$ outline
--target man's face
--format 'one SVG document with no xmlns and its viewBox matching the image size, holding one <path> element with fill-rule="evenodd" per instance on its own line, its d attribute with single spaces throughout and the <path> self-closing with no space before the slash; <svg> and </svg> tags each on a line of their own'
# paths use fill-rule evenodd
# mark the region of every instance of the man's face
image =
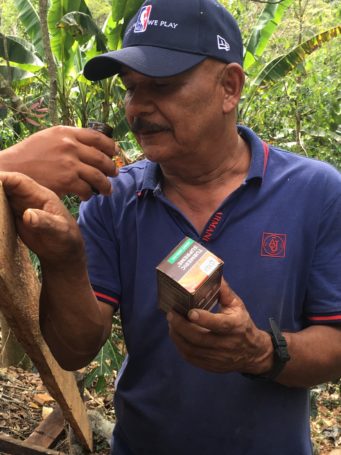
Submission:
<svg viewBox="0 0 341 455">
<path fill-rule="evenodd" d="M 148 77 L 124 67 L 121 73 L 122 80 L 127 90 L 125 101 L 126 116 L 131 128 L 143 150 L 146 157 L 161 164 L 181 158 L 196 156 L 210 151 L 215 138 L 220 136 L 225 120 L 222 109 L 224 90 L 221 81 L 221 76 L 225 68 L 225 64 L 208 59 L 193 69 L 176 76 L 164 78 L 154 78 Z"/>
</svg>

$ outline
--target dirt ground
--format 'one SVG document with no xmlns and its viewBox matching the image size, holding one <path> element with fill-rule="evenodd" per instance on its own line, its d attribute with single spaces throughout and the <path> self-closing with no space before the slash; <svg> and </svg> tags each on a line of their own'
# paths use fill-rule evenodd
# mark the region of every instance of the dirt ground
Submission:
<svg viewBox="0 0 341 455">
<path fill-rule="evenodd" d="M 20 440 L 26 439 L 53 408 L 55 404 L 43 385 L 38 374 L 11 367 L 6 369 L 0 369 L 0 433 L 4 433 Z M 341 448 L 341 382 L 336 384 L 329 383 L 312 390 L 312 407 L 313 415 L 311 421 L 312 434 L 315 450 L 315 455 L 327 455 L 334 449 Z M 91 414 L 96 414 L 105 424 L 105 431 L 94 435 L 94 455 L 109 455 L 107 436 L 111 431 L 115 418 L 112 404 L 113 390 L 109 388 L 105 394 L 97 395 L 95 391 L 86 389 L 85 394 L 86 405 Z M 69 455 L 68 427 L 66 424 L 60 439 L 51 447 Z"/>
</svg>

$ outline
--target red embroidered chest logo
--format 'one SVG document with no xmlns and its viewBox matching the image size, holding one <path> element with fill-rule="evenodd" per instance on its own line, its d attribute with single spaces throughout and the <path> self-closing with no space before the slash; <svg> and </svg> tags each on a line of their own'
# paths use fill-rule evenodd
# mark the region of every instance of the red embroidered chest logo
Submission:
<svg viewBox="0 0 341 455">
<path fill-rule="evenodd" d="M 286 234 L 268 233 L 264 232 L 262 237 L 261 256 L 273 257 L 280 258 L 286 257 L 286 246 L 287 236 Z"/>
<path fill-rule="evenodd" d="M 207 242 L 209 241 L 217 227 L 222 218 L 223 214 L 223 212 L 216 212 L 211 221 L 207 229 L 202 237 L 203 240 Z"/>
</svg>

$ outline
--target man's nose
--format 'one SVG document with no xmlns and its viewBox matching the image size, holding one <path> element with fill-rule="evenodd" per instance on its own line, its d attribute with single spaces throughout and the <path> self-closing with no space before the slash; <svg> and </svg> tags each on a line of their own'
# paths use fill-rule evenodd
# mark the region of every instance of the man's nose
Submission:
<svg viewBox="0 0 341 455">
<path fill-rule="evenodd" d="M 141 87 L 135 87 L 134 90 L 128 91 L 125 97 L 125 106 L 126 114 L 128 119 L 130 118 L 142 116 L 150 114 L 154 111 L 155 107 L 154 105 L 153 98 L 150 93 L 148 89 Z"/>
</svg>

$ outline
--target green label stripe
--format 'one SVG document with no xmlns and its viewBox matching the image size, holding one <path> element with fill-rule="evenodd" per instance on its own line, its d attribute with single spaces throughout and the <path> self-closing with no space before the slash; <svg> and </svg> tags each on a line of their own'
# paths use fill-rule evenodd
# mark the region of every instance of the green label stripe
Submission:
<svg viewBox="0 0 341 455">
<path fill-rule="evenodd" d="M 193 240 L 189 238 L 172 254 L 172 256 L 168 259 L 168 263 L 173 264 L 180 258 L 182 254 L 186 252 L 189 247 L 194 243 L 194 240 Z"/>
</svg>

